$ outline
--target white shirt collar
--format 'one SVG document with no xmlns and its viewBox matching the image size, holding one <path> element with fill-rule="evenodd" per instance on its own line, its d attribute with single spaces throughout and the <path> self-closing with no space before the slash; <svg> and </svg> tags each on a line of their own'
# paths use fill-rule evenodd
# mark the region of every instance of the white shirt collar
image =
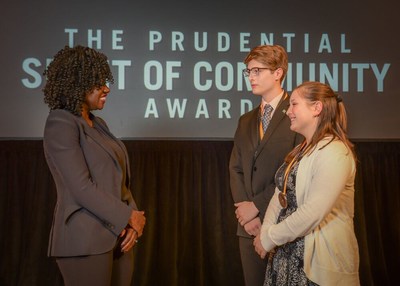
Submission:
<svg viewBox="0 0 400 286">
<path fill-rule="evenodd" d="M 263 109 L 265 105 L 265 104 L 269 104 L 273 108 L 273 112 L 275 111 L 279 103 L 285 92 L 284 90 L 270 102 L 266 102 L 262 97 L 261 106 L 261 110 L 263 110 Z"/>
</svg>

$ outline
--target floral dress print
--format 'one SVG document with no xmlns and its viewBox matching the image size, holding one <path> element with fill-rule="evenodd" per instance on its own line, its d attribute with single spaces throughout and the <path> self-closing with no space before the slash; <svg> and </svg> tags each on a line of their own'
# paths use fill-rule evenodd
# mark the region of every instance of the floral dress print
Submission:
<svg viewBox="0 0 400 286">
<path fill-rule="evenodd" d="M 264 286 L 289 285 L 297 286 L 306 285 L 317 285 L 307 278 L 303 270 L 304 252 L 304 237 L 300 237 L 295 240 L 275 248 L 275 250 L 268 254 L 268 261 L 265 279 Z M 295 189 L 296 177 L 299 163 L 297 162 L 292 167 L 288 175 L 286 195 L 287 199 L 287 208 L 281 210 L 277 220 L 277 224 L 282 221 L 296 211 L 297 207 L 296 194 Z M 275 177 L 275 182 L 280 191 L 282 191 L 284 182 L 284 176 L 287 165 L 285 162 L 278 170 Z"/>
</svg>

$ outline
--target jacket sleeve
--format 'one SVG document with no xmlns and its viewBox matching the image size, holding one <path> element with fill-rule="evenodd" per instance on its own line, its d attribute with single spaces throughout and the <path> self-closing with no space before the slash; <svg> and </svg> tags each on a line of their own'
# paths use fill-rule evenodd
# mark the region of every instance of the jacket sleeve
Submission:
<svg viewBox="0 0 400 286">
<path fill-rule="evenodd" d="M 279 193 L 280 192 L 278 188 L 275 188 L 275 192 L 268 205 L 260 232 L 260 237 L 263 238 L 267 235 L 267 231 L 270 226 L 274 225 L 277 221 L 279 213 L 282 208 L 280 205 L 278 197 Z M 269 251 L 275 247 L 275 245 L 264 245 L 262 241 L 266 239 L 261 239 L 262 244 L 264 248 L 268 251 Z"/>
<path fill-rule="evenodd" d="M 306 191 L 308 194 L 304 199 L 304 203 L 298 206 L 298 208 L 294 213 L 278 224 L 268 225 L 263 227 L 261 235 L 262 246 L 268 251 L 278 245 L 282 245 L 295 239 L 306 235 L 316 228 L 328 216 L 345 187 L 348 177 L 352 175 L 354 164 L 354 160 L 350 152 L 344 148 L 332 148 L 328 145 L 325 151 L 325 148 L 318 152 L 310 168 L 306 175 L 311 176 L 304 179 L 311 180 Z M 298 173 L 297 176 L 303 176 L 303 174 Z"/>
<path fill-rule="evenodd" d="M 243 201 L 247 201 L 248 199 L 246 195 L 244 178 L 243 161 L 241 156 L 241 152 L 240 145 L 238 139 L 240 132 L 241 119 L 239 119 L 239 123 L 234 138 L 234 144 L 231 155 L 229 164 L 230 178 L 230 186 L 233 199 L 235 203 Z"/>
</svg>

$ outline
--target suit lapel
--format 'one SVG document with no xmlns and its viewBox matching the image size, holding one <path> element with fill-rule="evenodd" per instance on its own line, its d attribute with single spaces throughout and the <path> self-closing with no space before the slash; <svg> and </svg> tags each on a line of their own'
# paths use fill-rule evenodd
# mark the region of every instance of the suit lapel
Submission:
<svg viewBox="0 0 400 286">
<path fill-rule="evenodd" d="M 288 109 L 289 103 L 289 97 L 287 93 L 288 92 L 285 92 L 274 113 L 267 130 L 262 139 L 257 149 L 256 156 L 257 158 L 260 153 L 269 139 L 276 129 L 281 121 L 285 118 L 287 109 Z"/>
<path fill-rule="evenodd" d="M 259 144 L 260 139 L 259 130 L 259 111 L 260 107 L 254 109 L 249 119 L 250 123 L 249 124 L 250 128 L 248 130 L 250 134 L 249 134 L 248 138 L 250 138 L 253 149 L 257 147 Z"/>
<path fill-rule="evenodd" d="M 119 146 L 123 151 L 125 159 L 126 176 L 127 180 L 127 186 L 131 185 L 130 184 L 130 167 L 128 153 L 126 147 L 123 142 L 114 136 L 105 125 L 100 119 L 99 121 L 97 117 L 93 116 L 93 120 L 94 124 L 100 128 L 112 138 L 114 139 L 114 140 Z M 119 161 L 113 149 L 107 148 L 108 144 L 107 146 L 102 146 L 106 144 L 100 144 L 111 156 L 117 163 Z M 96 133 L 99 135 L 97 131 Z"/>
<path fill-rule="evenodd" d="M 287 109 L 289 104 L 289 99 L 287 93 L 285 93 L 282 98 L 275 111 L 272 118 L 269 126 L 264 136 L 262 141 L 268 141 L 271 135 L 275 130 L 279 123 L 284 117 L 285 119 Z"/>
<path fill-rule="evenodd" d="M 82 117 L 81 118 L 82 122 L 83 120 L 84 131 L 86 135 L 92 138 L 94 142 L 100 146 L 106 152 L 112 157 L 114 161 L 118 162 L 118 157 L 117 159 L 115 152 L 107 145 L 109 144 L 104 144 L 104 139 L 100 133 L 96 130 L 88 125 Z M 114 138 L 110 132 L 93 116 L 92 118 L 93 124 L 96 124 L 96 127 L 99 127 L 113 138 Z"/>
</svg>

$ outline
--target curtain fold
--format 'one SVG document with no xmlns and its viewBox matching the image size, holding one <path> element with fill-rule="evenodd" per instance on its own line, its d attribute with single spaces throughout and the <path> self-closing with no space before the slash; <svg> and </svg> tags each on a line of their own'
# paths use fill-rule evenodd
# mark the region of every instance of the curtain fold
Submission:
<svg viewBox="0 0 400 286">
<path fill-rule="evenodd" d="M 145 210 L 147 221 L 144 234 L 135 248 L 135 268 L 133 285 L 197 285 L 202 286 L 219 285 L 244 285 L 241 269 L 233 202 L 230 192 L 228 164 L 233 141 L 181 141 L 123 140 L 129 152 L 133 180 L 132 193 L 140 209 Z M 42 140 L 2 140 L 0 144 L 0 252 L 0 285 L 63 285 L 61 276 L 53 259 L 47 257 L 47 244 L 56 196 L 55 186 L 44 158 Z M 355 208 L 355 228 L 360 250 L 360 276 L 362 285 L 400 285 L 397 269 L 400 262 L 400 142 L 355 142 L 359 162 L 357 166 Z"/>
</svg>

